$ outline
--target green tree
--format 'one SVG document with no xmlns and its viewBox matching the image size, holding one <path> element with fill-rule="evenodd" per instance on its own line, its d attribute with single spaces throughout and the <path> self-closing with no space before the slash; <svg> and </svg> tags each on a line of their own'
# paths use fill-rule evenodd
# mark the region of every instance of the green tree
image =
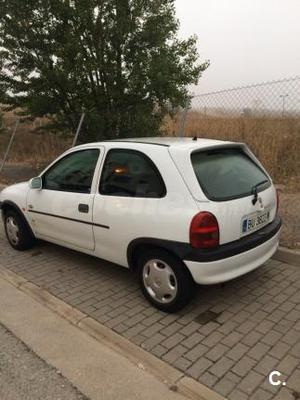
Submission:
<svg viewBox="0 0 300 400">
<path fill-rule="evenodd" d="M 197 83 L 202 71 L 208 67 L 208 62 L 199 64 L 195 36 L 182 41 L 178 37 L 179 24 L 175 14 L 174 0 L 25 0 L 0 0 L 0 103 L 8 105 L 8 109 L 21 109 L 24 116 L 38 117 L 48 115 L 62 128 L 66 126 L 74 131 L 83 109 L 86 113 L 82 139 L 87 140 L 102 138 L 154 135 L 158 133 L 165 114 L 174 112 L 181 106 L 186 106 L 189 102 L 188 85 Z"/>
</svg>

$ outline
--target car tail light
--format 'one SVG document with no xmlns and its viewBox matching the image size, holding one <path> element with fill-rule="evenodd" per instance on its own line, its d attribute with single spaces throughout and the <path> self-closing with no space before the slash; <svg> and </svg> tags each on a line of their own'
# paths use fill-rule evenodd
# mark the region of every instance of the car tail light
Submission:
<svg viewBox="0 0 300 400">
<path fill-rule="evenodd" d="M 276 216 L 278 214 L 279 206 L 279 191 L 277 188 L 276 193 Z"/>
<path fill-rule="evenodd" d="M 190 227 L 190 243 L 192 247 L 197 248 L 211 248 L 215 247 L 219 245 L 219 228 L 217 220 L 214 215 L 208 212 L 200 212 L 194 216 L 191 222 Z"/>
</svg>

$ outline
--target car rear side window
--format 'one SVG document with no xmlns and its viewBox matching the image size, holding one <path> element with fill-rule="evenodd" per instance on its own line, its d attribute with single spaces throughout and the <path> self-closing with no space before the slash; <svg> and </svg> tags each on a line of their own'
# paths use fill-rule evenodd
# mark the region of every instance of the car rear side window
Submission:
<svg viewBox="0 0 300 400">
<path fill-rule="evenodd" d="M 157 198 L 164 197 L 166 193 L 166 189 L 162 178 L 157 168 L 147 155 L 136 150 L 118 149 L 113 149 L 108 152 L 103 169 L 101 179 L 99 190 L 101 194 L 112 196 Z"/>
<path fill-rule="evenodd" d="M 203 191 L 209 199 L 217 201 L 224 201 L 247 196 L 252 194 L 256 184 L 258 192 L 267 188 L 271 184 L 268 177 L 258 165 L 239 148 L 223 148 L 204 151 L 196 151 L 191 154 L 191 161 L 198 181 Z"/>
</svg>

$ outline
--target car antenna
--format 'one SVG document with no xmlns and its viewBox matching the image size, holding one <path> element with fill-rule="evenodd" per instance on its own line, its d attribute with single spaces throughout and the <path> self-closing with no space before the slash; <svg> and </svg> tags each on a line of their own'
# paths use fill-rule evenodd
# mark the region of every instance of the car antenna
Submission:
<svg viewBox="0 0 300 400">
<path fill-rule="evenodd" d="M 192 140 L 195 141 L 197 141 L 197 136 L 194 136 Z"/>
</svg>

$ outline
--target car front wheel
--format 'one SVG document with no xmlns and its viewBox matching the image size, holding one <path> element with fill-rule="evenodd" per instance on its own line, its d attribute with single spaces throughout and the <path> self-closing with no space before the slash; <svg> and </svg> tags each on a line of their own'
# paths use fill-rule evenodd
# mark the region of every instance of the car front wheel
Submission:
<svg viewBox="0 0 300 400">
<path fill-rule="evenodd" d="M 142 291 L 145 296 L 154 306 L 163 311 L 168 312 L 176 312 L 185 306 L 189 301 L 193 295 L 195 284 L 189 272 L 184 264 L 173 255 L 161 249 L 155 249 L 144 252 L 138 259 L 138 268 L 139 280 Z"/>
<path fill-rule="evenodd" d="M 35 239 L 34 238 L 28 227 L 23 219 L 16 211 L 12 210 L 8 210 L 4 216 L 4 222 L 6 235 L 9 242 L 12 247 L 17 250 L 26 250 L 32 247 L 34 244 Z"/>
</svg>

